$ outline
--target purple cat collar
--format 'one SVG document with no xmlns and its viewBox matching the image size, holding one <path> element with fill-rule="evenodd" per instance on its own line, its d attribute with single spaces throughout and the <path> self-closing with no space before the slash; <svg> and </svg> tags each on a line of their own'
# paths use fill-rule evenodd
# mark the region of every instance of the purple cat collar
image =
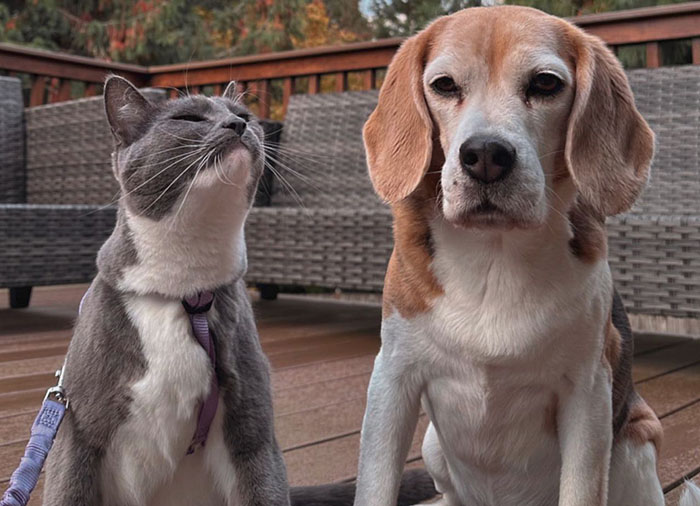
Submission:
<svg viewBox="0 0 700 506">
<path fill-rule="evenodd" d="M 182 304 L 189 316 L 194 336 L 202 347 L 207 353 L 211 362 L 213 371 L 209 393 L 200 407 L 196 429 L 186 454 L 192 454 L 198 446 L 204 446 L 212 423 L 217 410 L 219 400 L 218 385 L 216 373 L 216 355 L 212 336 L 207 319 L 207 313 L 211 308 L 214 298 L 214 292 L 206 291 L 193 296 L 183 299 Z"/>
</svg>

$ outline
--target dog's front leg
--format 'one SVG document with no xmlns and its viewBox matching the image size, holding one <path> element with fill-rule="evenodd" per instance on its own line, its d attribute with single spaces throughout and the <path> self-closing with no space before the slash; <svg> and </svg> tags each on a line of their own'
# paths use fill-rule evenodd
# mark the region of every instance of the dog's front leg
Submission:
<svg viewBox="0 0 700 506">
<path fill-rule="evenodd" d="M 578 381 L 574 384 L 573 389 L 560 403 L 558 414 L 558 421 L 562 466 L 561 472 L 559 506 L 605 506 L 607 502 L 608 480 L 612 440 L 612 410 L 611 377 L 608 369 L 601 362 L 596 367 L 587 381 Z"/>
<path fill-rule="evenodd" d="M 401 475 L 417 421 L 420 403 L 420 385 L 414 374 L 385 354 L 387 350 L 383 348 L 376 358 L 368 392 L 368 400 L 362 429 L 361 446 L 355 506 L 392 506 L 396 504 Z"/>
</svg>

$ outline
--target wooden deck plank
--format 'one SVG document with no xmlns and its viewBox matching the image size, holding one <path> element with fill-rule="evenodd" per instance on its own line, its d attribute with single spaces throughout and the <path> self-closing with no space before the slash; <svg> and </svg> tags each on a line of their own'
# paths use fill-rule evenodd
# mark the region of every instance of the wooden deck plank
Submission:
<svg viewBox="0 0 700 506">
<path fill-rule="evenodd" d="M 68 331 L 54 332 L 46 332 L 35 334 L 33 339 L 24 335 L 20 337 L 14 342 L 9 342 L 8 335 L 3 335 L 0 329 L 0 349 L 2 350 L 1 357 L 11 357 L 7 359 L 0 358 L 0 361 L 16 360 L 32 357 L 27 357 L 12 355 L 6 355 L 6 353 L 15 353 L 25 351 L 31 352 L 35 349 L 40 348 L 49 348 L 62 346 L 67 348 L 70 340 L 70 334 Z"/>
<path fill-rule="evenodd" d="M 328 440 L 335 439 L 359 432 L 362 422 L 365 406 L 365 399 L 362 397 L 303 411 L 283 415 L 275 418 L 275 428 L 279 443 L 282 449 L 286 451 L 305 446 L 316 444 Z"/>
<path fill-rule="evenodd" d="M 26 440 L 18 440 L 0 445 L 0 481 L 8 481 L 12 473 L 19 463 L 24 451 L 26 444 Z"/>
<path fill-rule="evenodd" d="M 7 378 L 0 378 L 0 394 L 5 393 L 17 392 L 25 390 L 40 388 L 46 389 L 56 381 L 55 374 L 47 373 L 41 373 L 37 374 L 30 374 L 6 377 Z"/>
<path fill-rule="evenodd" d="M 368 316 L 361 313 L 353 314 L 349 321 L 325 321 L 313 323 L 308 323 L 308 316 L 300 323 L 295 325 L 284 322 L 273 325 L 258 324 L 258 329 L 262 343 L 270 345 L 278 341 L 285 342 L 295 339 L 313 337 L 318 337 L 356 331 L 375 332 L 378 336 L 380 325 L 380 320 L 373 315 Z"/>
<path fill-rule="evenodd" d="M 700 469 L 700 425 L 700 401 L 663 419 L 662 423 L 664 430 L 664 438 L 662 443 L 658 469 L 662 485 L 665 490 L 682 477 L 690 475 Z"/>
<path fill-rule="evenodd" d="M 262 346 L 269 358 L 282 353 L 294 353 L 302 350 L 315 349 L 330 342 L 334 342 L 350 340 L 356 338 L 374 337 L 378 340 L 380 334 L 364 329 L 356 329 L 354 330 L 335 333 L 331 334 L 325 333 L 319 335 L 305 336 L 300 336 L 292 339 L 288 339 L 269 342 L 263 341 Z"/>
<path fill-rule="evenodd" d="M 331 361 L 371 354 L 376 354 L 379 349 L 379 341 L 378 337 L 372 336 L 364 336 L 326 344 L 318 346 L 314 349 L 283 353 L 270 357 L 270 362 L 273 367 L 279 369 L 306 364 Z"/>
<path fill-rule="evenodd" d="M 26 412 L 2 418 L 0 421 L 0 445 L 5 444 L 9 442 L 28 438 L 31 426 L 36 415 L 36 412 Z"/>
<path fill-rule="evenodd" d="M 47 388 L 41 388 L 32 390 L 19 392 L 15 392 L 4 394 L 0 394 L 0 417 L 6 416 L 29 411 L 37 413 L 45 394 Z"/>
<path fill-rule="evenodd" d="M 700 364 L 695 364 L 637 384 L 636 389 L 645 400 L 652 406 L 659 417 L 663 417 L 674 411 L 699 400 L 700 396 Z"/>
<path fill-rule="evenodd" d="M 691 339 L 684 337 L 680 337 L 672 335 L 661 334 L 638 333 L 640 334 L 635 335 L 634 352 L 635 356 L 643 354 L 660 349 L 691 341 Z"/>
<path fill-rule="evenodd" d="M 671 491 L 666 494 L 666 506 L 678 506 L 681 496 L 684 490 L 684 486 L 682 484 Z M 690 480 L 695 484 L 700 487 L 700 473 Z"/>
<path fill-rule="evenodd" d="M 689 365 L 694 363 L 700 361 L 700 340 L 694 340 L 677 345 L 660 349 L 652 352 L 643 354 L 635 358 L 633 373 L 633 378 L 635 382 L 646 380 Z"/>
<path fill-rule="evenodd" d="M 344 360 L 328 361 L 324 363 L 292 367 L 281 370 L 273 371 L 272 383 L 274 390 L 280 389 L 291 389 L 299 387 L 345 377 L 365 372 L 371 372 L 374 364 L 374 354 L 366 354 Z"/>
<path fill-rule="evenodd" d="M 314 485 L 353 479 L 356 475 L 359 452 L 359 433 L 324 443 L 286 452 L 285 459 L 287 466 L 290 485 Z M 408 460 L 413 460 L 419 457 L 423 436 L 428 424 L 427 416 L 422 416 L 419 421 L 408 456 Z"/>
<path fill-rule="evenodd" d="M 370 372 L 358 374 L 306 385 L 295 388 L 289 388 L 273 393 L 275 413 L 279 415 L 298 412 L 347 401 L 358 398 L 364 399 L 369 381 Z"/>
<path fill-rule="evenodd" d="M 55 356 L 37 358 L 1 363 L 0 364 L 0 378 L 6 378 L 15 376 L 40 372 L 45 373 L 54 372 L 62 366 L 64 355 L 53 355 Z"/>
<path fill-rule="evenodd" d="M 352 479 L 356 471 L 360 427 L 364 409 L 366 390 L 379 342 L 380 307 L 282 297 L 276 302 L 256 301 L 254 305 L 264 350 L 270 356 L 277 434 L 285 453 L 291 484 L 311 484 Z M 53 383 L 53 372 L 61 364 L 78 304 L 87 286 L 36 288 L 31 308 L 13 312 L 0 306 L 0 491 L 5 488 L 9 477 L 23 451 L 29 429 L 47 386 Z M 669 506 L 677 506 L 679 479 L 700 471 L 700 354 L 700 342 L 672 336 L 640 335 L 636 340 L 634 375 L 638 390 L 661 417 L 666 433 L 659 464 L 660 477 L 668 492 Z M 420 465 L 420 436 L 416 435 L 409 458 L 410 466 Z M 40 504 L 39 489 L 30 504 Z M 421 431 L 425 430 L 427 420 L 424 415 L 421 419 Z M 700 473 L 693 478 L 700 484 Z"/>
</svg>

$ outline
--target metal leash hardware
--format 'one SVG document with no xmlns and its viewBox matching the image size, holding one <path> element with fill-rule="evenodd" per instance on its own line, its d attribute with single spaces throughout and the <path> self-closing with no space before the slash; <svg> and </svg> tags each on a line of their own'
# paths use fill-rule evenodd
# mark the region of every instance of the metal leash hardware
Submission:
<svg viewBox="0 0 700 506">
<path fill-rule="evenodd" d="M 54 386 L 49 388 L 45 394 L 44 401 L 51 400 L 52 396 L 55 401 L 64 405 L 65 409 L 68 409 L 69 401 L 65 393 L 65 390 L 63 386 L 63 378 L 66 365 L 65 364 L 65 360 L 60 369 L 56 370 L 55 375 L 57 379 L 57 384 Z"/>
<path fill-rule="evenodd" d="M 56 373 L 58 380 L 56 386 L 51 387 L 47 390 L 44 400 L 31 428 L 30 437 L 19 465 L 10 478 L 9 485 L 0 502 L 0 506 L 27 506 L 30 496 L 36 486 L 47 456 L 52 446 L 58 430 L 69 404 L 63 385 L 63 374 L 65 363 Z"/>
</svg>

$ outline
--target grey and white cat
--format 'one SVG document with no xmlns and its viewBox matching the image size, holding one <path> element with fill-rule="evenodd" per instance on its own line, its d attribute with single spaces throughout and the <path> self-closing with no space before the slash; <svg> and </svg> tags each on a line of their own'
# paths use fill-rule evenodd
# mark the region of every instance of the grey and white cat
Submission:
<svg viewBox="0 0 700 506">
<path fill-rule="evenodd" d="M 98 271 L 84 302 L 67 355 L 65 385 L 71 404 L 50 457 L 46 474 L 44 504 L 51 506 L 107 505 L 289 505 L 285 466 L 274 435 L 268 364 L 261 350 L 242 275 L 247 269 L 243 227 L 263 165 L 263 129 L 242 105 L 233 100 L 234 88 L 230 84 L 222 98 L 188 97 L 152 105 L 125 79 L 112 77 L 106 83 L 104 93 L 107 117 L 117 142 L 112 165 L 121 188 L 117 226 L 98 254 Z M 205 447 L 186 455 L 197 422 L 198 408 L 210 388 L 212 366 L 206 353 L 196 340 L 180 300 L 204 290 L 213 290 L 216 298 L 207 318 L 215 340 L 220 401 Z"/>
<path fill-rule="evenodd" d="M 291 504 L 285 467 L 274 433 L 268 363 L 261 349 L 243 277 L 247 265 L 243 228 L 264 163 L 263 131 L 260 125 L 235 98 L 234 85 L 229 85 L 222 97 L 193 96 L 152 104 L 124 78 L 109 77 L 104 92 L 107 117 L 116 141 L 112 167 L 121 188 L 116 228 L 97 255 L 98 273 L 85 298 L 67 356 L 64 383 L 70 404 L 47 465 L 44 501 L 45 506 L 113 506 L 196 505 L 283 506 Z M 181 300 L 204 290 L 216 293 L 208 317 L 217 356 L 215 372 L 204 349 L 197 343 Z M 292 506 L 352 505 L 355 486 L 346 484 L 292 489 Z M 205 446 L 186 456 L 197 423 L 198 407 L 207 395 L 214 372 L 219 383 L 219 405 Z M 426 473 L 407 473 L 402 490 L 402 504 L 411 504 L 436 493 Z"/>
</svg>

